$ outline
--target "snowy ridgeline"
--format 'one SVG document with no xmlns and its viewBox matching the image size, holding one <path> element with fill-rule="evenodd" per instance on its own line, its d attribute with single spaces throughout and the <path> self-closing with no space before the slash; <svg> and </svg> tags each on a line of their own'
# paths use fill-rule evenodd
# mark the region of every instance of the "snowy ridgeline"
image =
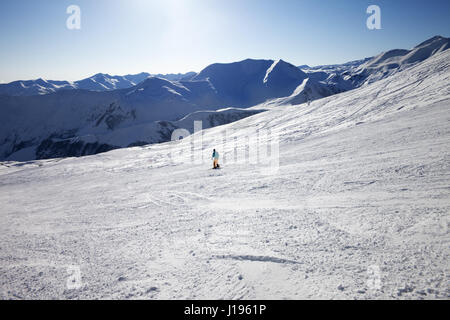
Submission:
<svg viewBox="0 0 450 320">
<path fill-rule="evenodd" d="M 157 74 L 153 75 L 143 72 L 138 74 L 121 76 L 112 76 L 107 74 L 99 73 L 91 77 L 73 82 L 69 81 L 65 81 L 45 80 L 41 78 L 34 80 L 20 80 L 4 84 L 0 84 L 0 95 L 21 96 L 42 95 L 52 93 L 61 90 L 73 90 L 78 89 L 96 91 L 105 91 L 129 88 L 134 86 L 143 81 L 149 77 L 156 77 L 173 81 L 178 81 L 184 79 L 188 79 L 194 76 L 195 72 L 189 72 L 185 74 Z"/>
<path fill-rule="evenodd" d="M 374 57 L 339 65 L 311 67 L 296 67 L 282 60 L 248 60 L 224 64 L 216 63 L 207 67 L 199 73 L 151 76 L 146 73 L 123 76 L 110 76 L 106 74 L 98 74 L 90 78 L 71 83 L 41 80 L 23 81 L 0 85 L 0 160 L 24 161 L 38 159 L 89 155 L 118 148 L 169 141 L 173 130 L 180 127 L 179 120 L 186 117 L 191 120 L 204 120 L 204 128 L 225 124 L 252 115 L 257 111 L 246 111 L 241 108 L 264 109 L 281 106 L 302 104 L 367 85 L 409 68 L 449 48 L 449 38 L 434 37 L 409 50 L 392 50 Z M 216 110 L 231 107 L 225 112 Z"/>
<path fill-rule="evenodd" d="M 450 51 L 446 50 L 394 75 L 357 89 L 297 106 L 278 107 L 229 124 L 208 129 L 191 137 L 196 140 L 201 134 L 203 143 L 198 151 L 203 154 L 204 162 L 192 162 L 190 137 L 181 141 L 116 150 L 87 157 L 4 163 L 0 168 L 0 241 L 0 299 L 14 298 L 227 299 L 296 299 L 300 298 L 377 299 L 448 299 L 450 234 L 448 230 L 450 206 L 449 184 L 450 176 L 450 91 Z M 271 172 L 261 170 L 262 166 L 234 156 L 247 148 L 249 136 L 255 127 L 270 131 L 279 141 L 279 168 Z M 217 148 L 221 155 L 222 170 L 210 170 L 211 148 Z M 222 143 L 217 141 L 225 132 L 234 139 Z"/>
</svg>

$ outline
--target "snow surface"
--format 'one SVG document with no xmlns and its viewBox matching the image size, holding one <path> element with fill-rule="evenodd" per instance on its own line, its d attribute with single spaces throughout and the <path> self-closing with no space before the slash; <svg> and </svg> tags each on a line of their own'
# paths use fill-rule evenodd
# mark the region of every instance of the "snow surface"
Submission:
<svg viewBox="0 0 450 320">
<path fill-rule="evenodd" d="M 351 299 L 449 299 L 449 282 L 450 136 L 449 49 L 409 69 L 364 87 L 301 105 L 277 107 L 230 124 L 206 130 L 191 137 L 203 136 L 204 163 L 192 163 L 190 156 L 190 140 L 117 150 L 93 156 L 24 162 L 2 162 L 0 168 L 0 299 L 44 298 L 159 299 L 313 299 L 320 298 Z M 278 172 L 268 175 L 244 159 L 228 161 L 235 152 L 245 149 L 247 135 L 257 126 L 280 136 L 280 166 Z M 79 289 L 68 288 L 67 284 L 72 268 L 80 268 L 82 285 Z M 210 170 L 210 153 L 214 146 L 221 154 L 222 170 Z M 232 143 L 222 145 L 215 141 L 226 130 L 234 130 Z M 180 154 L 172 161 L 168 154 L 182 150 Z"/>
</svg>

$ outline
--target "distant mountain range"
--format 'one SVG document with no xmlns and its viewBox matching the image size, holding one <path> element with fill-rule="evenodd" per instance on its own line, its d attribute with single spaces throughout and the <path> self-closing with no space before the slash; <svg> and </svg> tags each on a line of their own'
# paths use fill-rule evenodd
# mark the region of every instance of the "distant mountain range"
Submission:
<svg viewBox="0 0 450 320">
<path fill-rule="evenodd" d="M 0 160 L 25 160 L 58 157 L 87 155 L 122 147 L 167 141 L 175 128 L 192 127 L 188 124 L 199 118 L 206 123 L 204 128 L 228 123 L 256 113 L 266 108 L 287 104 L 296 105 L 364 86 L 410 67 L 449 47 L 449 38 L 436 36 L 409 50 L 392 50 L 373 57 L 338 65 L 310 67 L 306 66 L 297 67 L 282 60 L 257 60 L 249 59 L 233 63 L 218 63 L 210 65 L 198 73 L 163 75 L 152 76 L 146 73 L 122 76 L 110 76 L 106 74 L 98 74 L 86 79 L 74 82 L 37 80 L 29 81 L 19 81 L 0 85 Z"/>
<path fill-rule="evenodd" d="M 421 43 L 410 50 L 402 49 L 396 49 L 384 52 L 374 57 L 367 58 L 336 65 L 326 65 L 311 67 L 304 65 L 299 67 L 310 77 L 328 84 L 335 85 L 342 89 L 356 88 L 384 78 L 407 68 L 432 56 L 437 53 L 448 49 L 450 45 L 450 38 L 446 38 L 441 36 L 435 36 Z"/>
<path fill-rule="evenodd" d="M 153 75 L 143 72 L 138 74 L 121 76 L 112 76 L 108 74 L 100 73 L 96 74 L 91 77 L 73 82 L 65 81 L 45 80 L 40 78 L 35 80 L 20 80 L 5 84 L 0 84 L 0 94 L 19 96 L 42 95 L 57 92 L 55 91 L 62 90 L 81 89 L 93 91 L 107 91 L 119 89 L 129 88 L 136 85 L 149 77 L 157 77 L 173 81 L 178 81 L 183 79 L 192 77 L 197 73 L 193 72 L 189 72 L 184 74 L 159 74 Z"/>
</svg>

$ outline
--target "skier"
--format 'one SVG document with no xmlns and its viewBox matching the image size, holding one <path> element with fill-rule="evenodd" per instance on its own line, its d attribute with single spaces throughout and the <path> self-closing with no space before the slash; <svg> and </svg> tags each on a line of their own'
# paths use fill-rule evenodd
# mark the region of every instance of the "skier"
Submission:
<svg viewBox="0 0 450 320">
<path fill-rule="evenodd" d="M 218 163 L 219 155 L 219 154 L 214 148 L 213 150 L 212 156 L 213 162 L 213 169 L 216 169 L 220 167 Z"/>
</svg>

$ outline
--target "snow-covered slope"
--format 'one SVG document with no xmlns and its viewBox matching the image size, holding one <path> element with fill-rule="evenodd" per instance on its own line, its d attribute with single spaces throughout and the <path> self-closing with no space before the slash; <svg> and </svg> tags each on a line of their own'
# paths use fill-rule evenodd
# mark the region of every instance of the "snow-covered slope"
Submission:
<svg viewBox="0 0 450 320">
<path fill-rule="evenodd" d="M 203 145 L 193 151 L 203 155 L 204 162 L 191 161 L 191 140 L 116 150 L 89 157 L 34 161 L 23 163 L 5 162 L 0 167 L 0 257 L 0 299 L 44 298 L 199 299 L 296 299 L 305 298 L 368 299 L 448 299 L 450 294 L 448 285 L 449 275 L 450 150 L 449 109 L 450 54 L 447 50 L 390 77 L 360 88 L 305 104 L 275 108 L 230 124 L 209 129 L 191 137 L 203 139 Z M 279 170 L 266 173 L 260 163 L 256 165 L 241 157 L 231 161 L 248 148 L 248 137 L 256 127 L 279 136 Z M 210 170 L 210 155 L 213 147 L 221 153 L 222 170 Z"/>
<path fill-rule="evenodd" d="M 393 75 L 448 49 L 449 38 L 434 37 L 410 50 L 393 50 L 368 60 L 353 61 L 343 65 L 324 66 L 302 70 L 282 60 L 255 60 L 249 59 L 234 63 L 212 64 L 197 74 L 193 73 L 166 76 L 172 80 L 159 77 L 149 77 L 144 73 L 122 77 L 99 74 L 87 79 L 70 84 L 60 83 L 56 84 L 40 79 L 38 83 L 39 87 L 29 86 L 35 93 L 48 85 L 52 85 L 53 94 L 29 96 L 14 96 L 0 95 L 0 160 L 26 160 L 91 154 L 119 147 L 162 141 L 156 121 L 176 121 L 193 112 L 209 110 L 213 111 L 227 107 L 248 108 L 256 105 L 256 109 L 304 103 L 353 89 Z M 53 86 L 70 86 L 72 90 L 56 90 Z M 142 130 L 147 126 L 152 127 L 144 140 Z M 125 139 L 119 135 L 125 128 L 127 133 Z M 162 135 L 167 138 L 167 129 Z"/>
</svg>

